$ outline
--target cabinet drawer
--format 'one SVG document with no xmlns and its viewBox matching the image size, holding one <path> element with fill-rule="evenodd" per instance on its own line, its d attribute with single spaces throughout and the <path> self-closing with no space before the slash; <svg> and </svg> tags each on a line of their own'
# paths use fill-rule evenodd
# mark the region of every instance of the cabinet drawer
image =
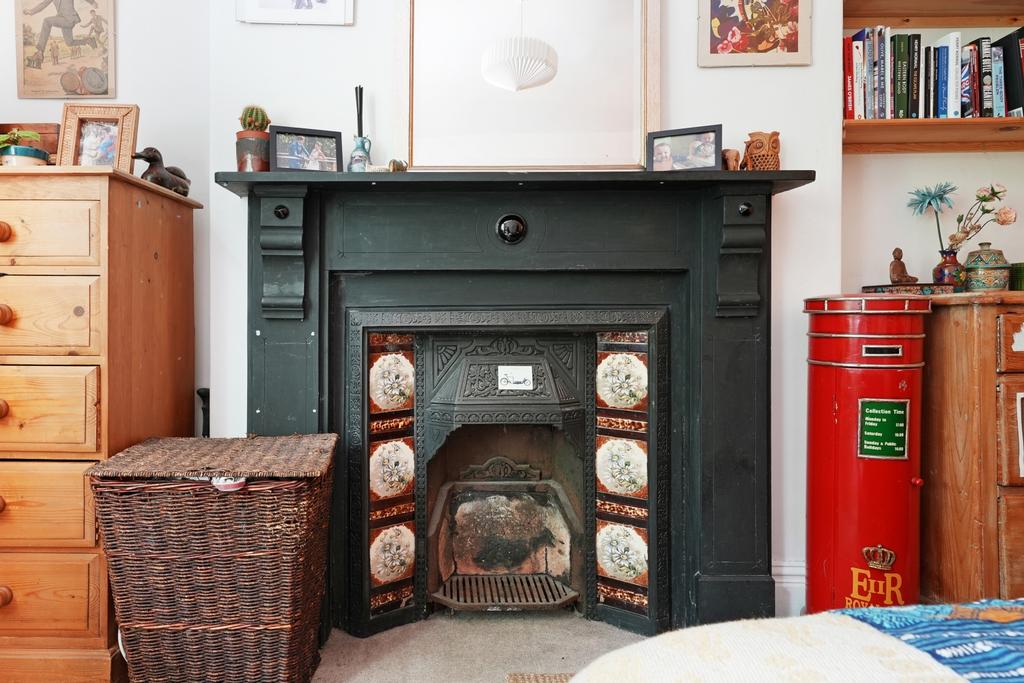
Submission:
<svg viewBox="0 0 1024 683">
<path fill-rule="evenodd" d="M 1008 314 L 997 315 L 997 372 L 1024 372 L 1024 314 Z"/>
<path fill-rule="evenodd" d="M 0 423 L 0 450 L 25 451 L 57 451 L 94 452 L 97 446 L 98 368 L 89 366 L 0 366 Z"/>
<path fill-rule="evenodd" d="M 0 200 L 0 265 L 99 265 L 99 202 L 78 200 Z"/>
<path fill-rule="evenodd" d="M 0 278 L 0 354 L 48 355 L 53 354 L 97 355 L 100 350 L 100 284 L 97 276 L 8 276 Z"/>
<path fill-rule="evenodd" d="M 99 635 L 100 582 L 101 578 L 99 555 L 94 553 L 0 553 L 0 606 L 0 636 L 26 636 Z"/>
<path fill-rule="evenodd" d="M 93 462 L 30 462 L 0 461 L 0 547 L 61 546 L 91 547 L 95 545 L 95 526 L 91 495 L 84 472 Z"/>
<path fill-rule="evenodd" d="M 1021 450 L 1024 445 L 1024 375 L 1010 374 L 1001 376 L 997 381 L 998 395 L 997 468 L 997 480 L 999 484 L 1005 485 L 1024 486 L 1024 457 Z"/>
<path fill-rule="evenodd" d="M 998 509 L 999 543 L 1000 597 L 1007 598 L 1018 598 L 1024 595 L 1024 488 L 1000 488 Z"/>
</svg>

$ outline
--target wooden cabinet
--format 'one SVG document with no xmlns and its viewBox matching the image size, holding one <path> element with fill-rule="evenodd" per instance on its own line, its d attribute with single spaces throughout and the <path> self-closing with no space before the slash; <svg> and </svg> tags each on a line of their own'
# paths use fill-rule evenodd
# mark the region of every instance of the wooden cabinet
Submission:
<svg viewBox="0 0 1024 683">
<path fill-rule="evenodd" d="M 126 174 L 106 169 L 48 167 L 24 169 L 0 168 L 0 679 L 5 681 L 103 681 L 126 678 L 118 650 L 104 557 L 98 543 L 92 498 L 83 473 L 90 465 L 152 435 L 193 435 L 194 359 L 192 213 L 200 205 Z"/>
<path fill-rule="evenodd" d="M 932 297 L 933 312 L 927 323 L 924 412 L 922 443 L 922 599 L 929 602 L 1024 596 L 1024 460 L 1021 456 L 1024 434 L 1021 409 L 1024 404 L 1024 292 L 1000 292 L 988 294 L 963 294 Z"/>
</svg>

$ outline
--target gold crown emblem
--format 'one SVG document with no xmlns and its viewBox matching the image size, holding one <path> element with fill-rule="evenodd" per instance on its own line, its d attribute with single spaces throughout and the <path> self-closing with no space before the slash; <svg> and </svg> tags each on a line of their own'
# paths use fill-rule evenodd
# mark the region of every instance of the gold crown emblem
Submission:
<svg viewBox="0 0 1024 683">
<path fill-rule="evenodd" d="M 864 547 L 862 553 L 869 567 L 872 568 L 886 571 L 891 569 L 896 559 L 896 553 L 886 548 L 880 544 L 874 547 Z"/>
</svg>

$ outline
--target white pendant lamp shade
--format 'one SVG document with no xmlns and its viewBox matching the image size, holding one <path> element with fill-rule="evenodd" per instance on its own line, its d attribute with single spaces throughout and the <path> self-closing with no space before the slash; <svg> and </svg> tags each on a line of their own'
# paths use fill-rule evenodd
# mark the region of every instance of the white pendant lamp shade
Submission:
<svg viewBox="0 0 1024 683">
<path fill-rule="evenodd" d="M 521 36 L 501 40 L 483 53 L 481 70 L 483 77 L 489 84 L 507 90 L 515 92 L 542 85 L 551 81 L 557 73 L 558 57 L 554 48 L 539 39 Z"/>
</svg>

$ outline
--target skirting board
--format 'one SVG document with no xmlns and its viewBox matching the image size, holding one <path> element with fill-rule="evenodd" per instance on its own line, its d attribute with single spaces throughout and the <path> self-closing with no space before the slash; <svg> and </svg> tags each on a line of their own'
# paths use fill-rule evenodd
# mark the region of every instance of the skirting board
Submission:
<svg viewBox="0 0 1024 683">
<path fill-rule="evenodd" d="M 776 615 L 780 617 L 797 616 L 805 613 L 806 597 L 806 563 L 801 561 L 779 561 L 772 564 L 772 574 L 775 581 Z"/>
</svg>

